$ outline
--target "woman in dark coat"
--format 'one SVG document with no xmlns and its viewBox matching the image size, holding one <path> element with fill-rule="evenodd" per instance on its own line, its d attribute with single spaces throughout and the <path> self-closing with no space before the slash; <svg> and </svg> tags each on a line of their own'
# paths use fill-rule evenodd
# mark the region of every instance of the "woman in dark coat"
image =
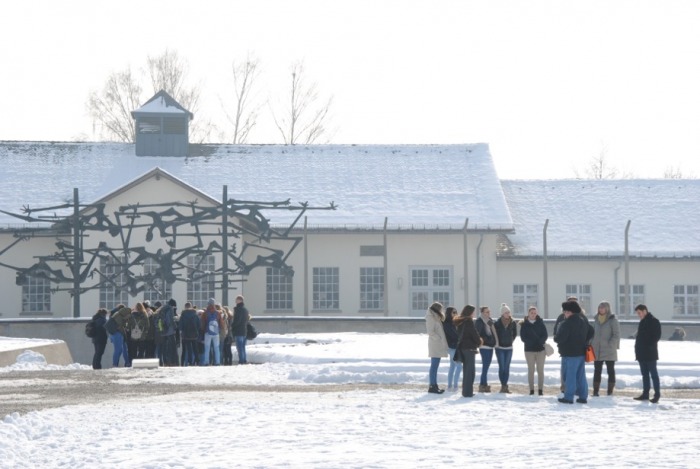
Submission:
<svg viewBox="0 0 700 469">
<path fill-rule="evenodd" d="M 454 323 L 457 328 L 459 340 L 459 352 L 462 358 L 463 368 L 462 393 L 463 397 L 474 397 L 475 363 L 475 357 L 483 341 L 478 333 L 473 319 L 476 308 L 472 305 L 466 305 L 458 317 L 454 318 Z"/>
<path fill-rule="evenodd" d="M 544 382 L 544 366 L 546 354 L 545 349 L 545 344 L 548 338 L 548 334 L 547 329 L 543 321 L 538 314 L 538 310 L 535 306 L 531 306 L 528 310 L 528 316 L 522 321 L 520 331 L 520 337 L 524 345 L 524 353 L 528 369 L 529 394 L 534 396 L 534 376 L 536 367 L 538 378 L 538 395 L 542 397 Z"/>
<path fill-rule="evenodd" d="M 94 346 L 94 353 L 92 363 L 93 369 L 102 369 L 102 359 L 106 346 L 108 338 L 107 332 L 104 326 L 106 325 L 108 311 L 104 308 L 100 308 L 92 318 L 95 324 L 95 334 L 92 338 L 92 342 Z"/>
<path fill-rule="evenodd" d="M 233 313 L 233 319 L 231 327 L 231 333 L 235 341 L 236 350 L 238 354 L 239 364 L 247 364 L 246 344 L 247 340 L 247 325 L 251 316 L 244 304 L 244 298 L 242 295 L 238 295 L 235 301 L 235 305 Z"/>
</svg>

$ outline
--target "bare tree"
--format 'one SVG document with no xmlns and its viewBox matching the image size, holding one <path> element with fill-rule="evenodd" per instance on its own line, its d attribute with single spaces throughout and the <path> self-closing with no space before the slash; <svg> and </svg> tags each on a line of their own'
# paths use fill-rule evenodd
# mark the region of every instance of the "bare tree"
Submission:
<svg viewBox="0 0 700 469">
<path fill-rule="evenodd" d="M 233 83 L 235 98 L 235 111 L 232 116 L 226 110 L 226 106 L 223 107 L 227 118 L 233 126 L 232 144 L 242 144 L 246 143 L 250 132 L 257 122 L 259 107 L 254 101 L 254 93 L 255 85 L 259 76 L 259 63 L 257 59 L 248 55 L 245 61 L 238 63 L 234 61 L 232 65 Z"/>
<path fill-rule="evenodd" d="M 87 104 L 87 110 L 93 121 L 93 126 L 97 128 L 100 137 L 112 141 L 135 142 L 135 127 L 131 112 L 141 106 L 141 99 L 142 89 L 137 78 L 132 73 L 131 69 L 127 68 L 126 70 L 112 73 L 108 78 L 106 84 L 101 92 L 94 91 L 90 93 Z"/>
<path fill-rule="evenodd" d="M 275 124 L 279 130 L 285 144 L 293 145 L 299 143 L 306 144 L 315 143 L 326 131 L 326 123 L 332 101 L 332 97 L 325 102 L 319 103 L 319 95 L 316 82 L 307 85 L 303 62 L 298 62 L 292 65 L 291 74 L 291 86 L 288 104 L 283 106 L 279 116 L 272 111 Z"/>
<path fill-rule="evenodd" d="M 166 49 L 163 53 L 155 57 L 147 56 L 147 70 L 154 94 L 161 90 L 165 91 L 187 110 L 194 114 L 195 118 L 190 125 L 190 141 L 200 143 L 207 140 L 213 130 L 213 124 L 207 119 L 201 117 L 197 118 L 200 101 L 200 89 L 199 85 L 187 86 L 187 78 L 189 71 L 189 63 L 175 51 Z"/>
<path fill-rule="evenodd" d="M 696 179 L 693 173 L 685 174 L 680 166 L 672 167 L 674 166 L 667 166 L 663 174 L 663 178 L 668 179 Z"/>
</svg>

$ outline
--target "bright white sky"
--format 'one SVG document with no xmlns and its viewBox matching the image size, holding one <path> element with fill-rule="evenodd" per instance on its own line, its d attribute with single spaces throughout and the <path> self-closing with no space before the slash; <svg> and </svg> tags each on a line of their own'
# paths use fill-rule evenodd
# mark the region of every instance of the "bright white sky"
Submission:
<svg viewBox="0 0 700 469">
<path fill-rule="evenodd" d="M 149 55 L 157 56 L 170 47 L 190 62 L 190 81 L 202 84 L 204 104 L 195 118 L 212 119 L 223 126 L 220 100 L 230 97 L 231 63 L 253 53 L 262 63 L 259 99 L 275 106 L 285 95 L 291 63 L 304 60 L 308 78 L 317 82 L 322 96 L 333 96 L 331 143 L 489 143 L 500 178 L 572 178 L 604 150 L 608 160 L 619 172 L 640 177 L 662 177 L 667 168 L 679 169 L 685 176 L 700 177 L 700 3 L 694 0 L 550 1 L 493 0 L 475 1 L 280 0 L 210 1 L 163 0 L 107 2 L 76 0 L 68 2 L 11 0 L 4 2 L 0 23 L 1 101 L 0 140 L 52 140 L 95 139 L 84 105 L 90 91 L 100 89 L 110 73 L 130 67 L 140 69 Z M 265 107 L 249 143 L 282 143 Z"/>
</svg>

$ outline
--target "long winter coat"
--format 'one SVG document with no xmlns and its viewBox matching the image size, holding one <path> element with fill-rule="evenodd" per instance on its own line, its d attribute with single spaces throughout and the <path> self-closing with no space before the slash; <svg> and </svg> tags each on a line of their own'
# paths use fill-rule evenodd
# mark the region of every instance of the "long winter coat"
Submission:
<svg viewBox="0 0 700 469">
<path fill-rule="evenodd" d="M 462 321 L 457 327 L 459 342 L 459 346 L 462 351 L 466 351 L 477 352 L 481 344 L 481 339 L 476 329 L 474 321 L 470 316 Z"/>
<path fill-rule="evenodd" d="M 658 342 L 661 337 L 661 326 L 659 321 L 650 313 L 647 314 L 639 323 L 635 344 L 635 361 L 658 361 L 659 357 L 658 352 Z"/>
<path fill-rule="evenodd" d="M 561 323 L 554 339 L 558 346 L 559 352 L 562 357 L 571 357 L 584 356 L 588 344 L 593 337 L 594 330 L 584 315 L 580 313 L 575 313 Z"/>
<path fill-rule="evenodd" d="M 595 353 L 596 361 L 617 361 L 618 358 L 617 351 L 620 345 L 620 330 L 619 323 L 615 315 L 609 313 L 606 321 L 601 324 L 599 320 L 599 314 L 596 314 L 593 321 L 594 332 L 594 336 L 591 342 Z"/>
<path fill-rule="evenodd" d="M 234 337 L 241 336 L 245 337 L 247 334 L 247 325 L 249 321 L 250 315 L 248 311 L 243 302 L 242 302 L 235 305 L 233 313 L 233 318 L 231 328 L 231 335 Z"/>
<path fill-rule="evenodd" d="M 544 345 L 548 338 L 548 332 L 543 320 L 542 320 L 538 314 L 533 324 L 527 318 L 521 322 L 520 337 L 524 345 L 524 351 L 529 352 L 539 352 L 544 350 Z"/>
<path fill-rule="evenodd" d="M 437 313 L 429 309 L 426 314 L 425 318 L 426 322 L 426 328 L 428 336 L 428 345 L 429 357 L 448 357 L 448 346 L 442 322 L 443 322 L 443 317 Z"/>
</svg>

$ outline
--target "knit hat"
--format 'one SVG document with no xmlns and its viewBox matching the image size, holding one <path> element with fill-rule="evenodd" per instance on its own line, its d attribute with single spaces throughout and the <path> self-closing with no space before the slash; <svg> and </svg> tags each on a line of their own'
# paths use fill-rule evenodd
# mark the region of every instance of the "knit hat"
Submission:
<svg viewBox="0 0 700 469">
<path fill-rule="evenodd" d="M 215 304 L 216 303 L 214 298 L 210 298 L 208 301 L 208 306 L 214 306 Z"/>
<path fill-rule="evenodd" d="M 572 313 L 577 314 L 581 313 L 581 308 L 577 301 L 567 301 L 562 303 L 562 310 L 564 311 L 568 311 Z"/>
<path fill-rule="evenodd" d="M 430 310 L 434 312 L 439 314 L 442 312 L 442 308 L 443 308 L 442 304 L 438 302 L 434 302 L 430 307 Z"/>
<path fill-rule="evenodd" d="M 168 302 L 167 304 L 170 306 L 174 307 L 178 306 L 177 305 L 175 300 L 171 298 Z"/>
<path fill-rule="evenodd" d="M 501 315 L 505 314 L 506 313 L 511 313 L 511 311 L 507 304 L 506 303 L 502 303 L 500 313 L 501 311 Z"/>
</svg>

